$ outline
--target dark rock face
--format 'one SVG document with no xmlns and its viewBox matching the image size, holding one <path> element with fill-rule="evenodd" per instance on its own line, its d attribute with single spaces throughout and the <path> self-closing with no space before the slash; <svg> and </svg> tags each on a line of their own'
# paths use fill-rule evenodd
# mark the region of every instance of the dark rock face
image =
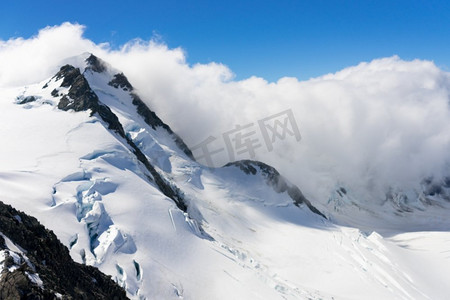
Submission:
<svg viewBox="0 0 450 300">
<path fill-rule="evenodd" d="M 6 243 L 4 237 L 0 235 L 0 250 L 6 249 L 7 247 L 6 248 Z"/>
<path fill-rule="evenodd" d="M 272 187 L 277 193 L 287 192 L 293 201 L 294 205 L 298 206 L 304 204 L 313 212 L 325 218 L 326 218 L 317 208 L 313 206 L 309 200 L 303 195 L 301 191 L 297 186 L 293 185 L 288 185 L 284 178 L 280 174 L 276 169 L 268 165 L 258 161 L 246 160 L 242 160 L 240 161 L 232 162 L 225 165 L 224 167 L 234 166 L 239 168 L 247 174 L 256 175 L 259 169 L 266 180 L 266 183 Z"/>
<path fill-rule="evenodd" d="M 130 91 L 130 93 L 133 89 L 132 85 L 130 83 L 126 77 L 123 73 L 117 73 L 119 74 L 115 74 L 114 77 L 108 84 L 116 88 L 120 88 L 126 91 Z"/>
<path fill-rule="evenodd" d="M 89 66 L 88 68 L 95 72 L 100 73 L 104 72 L 106 69 L 105 63 L 92 54 L 86 59 L 86 61 Z"/>
<path fill-rule="evenodd" d="M 65 111 L 71 110 L 78 111 L 82 111 L 91 110 L 91 115 L 98 113 L 104 121 L 108 124 L 108 128 L 113 130 L 123 137 L 125 137 L 125 133 L 117 117 L 108 107 L 101 104 L 97 96 L 90 86 L 85 77 L 81 74 L 79 69 L 69 65 L 61 67 L 60 71 L 55 76 L 57 80 L 64 78 L 61 87 L 65 87 L 69 88 L 69 93 L 63 96 L 58 104 L 58 108 Z"/>
<path fill-rule="evenodd" d="M 61 85 L 63 87 L 70 87 L 71 83 L 73 83 L 80 73 L 80 70 L 70 65 L 65 65 L 60 68 L 60 71 L 53 77 L 57 80 L 63 79 L 63 81 Z"/>
<path fill-rule="evenodd" d="M 110 277 L 103 274 L 96 268 L 76 263 L 71 259 L 68 249 L 60 243 L 54 234 L 43 227 L 36 219 L 16 210 L 10 206 L 0 202 L 0 230 L 6 236 L 16 245 L 23 248 L 30 263 L 23 262 L 12 272 L 4 271 L 1 276 L 0 283 L 0 299 L 56 299 L 55 293 L 61 294 L 64 299 L 127 299 L 125 291 L 112 281 Z M 33 273 L 38 274 L 43 283 L 42 287 L 31 281 L 28 275 Z M 4 262 L 6 266 L 11 265 L 14 259 L 7 257 Z"/>
<path fill-rule="evenodd" d="M 57 80 L 64 78 L 61 87 L 65 87 L 70 88 L 68 94 L 63 96 L 58 104 L 58 108 L 66 111 L 72 109 L 76 111 L 84 111 L 90 109 L 94 109 L 98 104 L 98 99 L 97 95 L 93 92 L 84 76 L 81 74 L 79 69 L 69 65 L 64 65 L 56 75 Z"/>
<path fill-rule="evenodd" d="M 10 300 L 21 299 L 54 299 L 56 298 L 55 294 L 50 291 L 46 289 L 42 289 L 38 286 L 31 283 L 25 272 L 30 272 L 29 268 L 24 264 L 18 269 L 12 272 L 4 273 L 0 281 L 0 299 Z"/>
</svg>

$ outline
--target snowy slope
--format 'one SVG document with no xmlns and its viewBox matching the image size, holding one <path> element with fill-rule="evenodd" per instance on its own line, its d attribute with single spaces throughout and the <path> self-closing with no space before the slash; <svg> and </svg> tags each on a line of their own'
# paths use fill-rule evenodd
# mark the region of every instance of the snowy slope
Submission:
<svg viewBox="0 0 450 300">
<path fill-rule="evenodd" d="M 35 85 L 0 91 L 1 140 L 0 189 L 1 200 L 36 217 L 66 245 L 75 261 L 93 265 L 112 277 L 126 289 L 129 297 L 137 299 L 367 299 L 444 299 L 450 292 L 444 280 L 450 278 L 449 241 L 448 210 L 444 200 L 439 199 L 440 207 L 397 213 L 387 203 L 379 210 L 375 207 L 359 207 L 361 202 L 351 198 L 351 191 L 337 190 L 335 197 L 330 198 L 327 206 L 316 207 L 302 195 L 299 189 L 280 176 L 275 170 L 261 163 L 247 161 L 215 169 L 207 168 L 195 162 L 181 139 L 146 106 L 123 74 L 90 54 L 85 54 L 67 60 L 58 74 Z"/>
</svg>

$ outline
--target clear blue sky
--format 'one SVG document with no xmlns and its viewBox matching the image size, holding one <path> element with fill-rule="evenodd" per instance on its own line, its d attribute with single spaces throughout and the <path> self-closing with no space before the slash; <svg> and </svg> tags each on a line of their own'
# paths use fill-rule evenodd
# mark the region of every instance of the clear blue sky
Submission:
<svg viewBox="0 0 450 300">
<path fill-rule="evenodd" d="M 70 1 L 19 1 L 3 0 L 0 4 L 0 40 L 18 36 L 29 37 L 47 25 L 58 25 L 65 21 L 76 22 L 88 26 L 84 36 L 96 42 L 109 42 L 116 47 L 133 38 L 149 39 L 156 33 L 171 47 L 181 46 L 188 52 L 188 63 L 217 61 L 228 65 L 240 79 L 255 75 L 274 81 L 283 76 L 293 76 L 304 79 L 335 71 L 359 62 L 397 54 L 404 59 L 420 58 L 434 60 L 437 65 L 446 70 L 450 68 L 450 1 L 383 1 L 320 1 L 289 1 L 285 0 L 271 1 L 186 1 L 165 0 L 161 1 L 88 1 L 84 0 Z"/>
</svg>

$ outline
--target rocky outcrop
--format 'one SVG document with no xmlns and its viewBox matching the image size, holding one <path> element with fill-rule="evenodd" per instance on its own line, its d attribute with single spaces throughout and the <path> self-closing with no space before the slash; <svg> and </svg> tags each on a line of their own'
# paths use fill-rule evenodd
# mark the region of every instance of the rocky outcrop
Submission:
<svg viewBox="0 0 450 300">
<path fill-rule="evenodd" d="M 90 109 L 95 110 L 98 105 L 98 98 L 94 92 L 91 89 L 85 77 L 81 75 L 80 70 L 70 65 L 64 65 L 56 75 L 56 80 L 63 78 L 61 85 L 61 87 L 70 88 L 67 94 L 63 95 L 58 105 L 58 108 L 66 111 L 72 109 L 75 111 L 84 111 Z M 53 90 L 52 95 L 58 95 L 58 93 Z"/>
<path fill-rule="evenodd" d="M 151 110 L 149 108 L 135 92 L 133 87 L 123 73 L 119 73 L 114 75 L 114 77 L 108 84 L 113 87 L 122 89 L 129 92 L 132 99 L 132 103 L 136 108 L 137 112 L 143 119 L 146 123 L 154 129 L 158 127 L 164 128 L 167 132 L 171 134 L 177 146 L 191 159 L 195 161 L 193 154 L 189 148 L 184 142 L 177 134 L 173 132 L 171 128 L 166 124 Z"/>
<path fill-rule="evenodd" d="M 320 212 L 317 208 L 312 205 L 310 201 L 306 198 L 298 187 L 292 184 L 288 184 L 287 182 L 280 174 L 276 169 L 268 165 L 258 161 L 246 160 L 242 160 L 240 161 L 232 162 L 225 165 L 224 167 L 228 167 L 233 166 L 237 167 L 241 170 L 247 174 L 252 175 L 257 175 L 258 171 L 259 170 L 265 179 L 266 183 L 274 189 L 278 193 L 287 192 L 293 201 L 294 205 L 299 206 L 302 204 L 304 204 L 313 212 L 325 218 L 325 215 Z"/>
<path fill-rule="evenodd" d="M 60 243 L 52 231 L 45 229 L 36 219 L 16 210 L 10 206 L 0 202 L 0 232 L 6 237 L 20 250 L 8 249 L 5 240 L 1 235 L 0 248 L 3 258 L 0 277 L 0 299 L 54 299 L 58 298 L 67 299 L 127 299 L 125 291 L 116 284 L 110 277 L 103 274 L 96 268 L 76 263 L 71 259 L 68 249 Z"/>
<path fill-rule="evenodd" d="M 128 80 L 126 76 L 122 73 L 116 73 L 113 78 L 108 84 L 113 87 L 115 88 L 119 88 L 125 91 L 133 91 L 133 87 Z"/>
<path fill-rule="evenodd" d="M 82 111 L 91 110 L 91 115 L 98 113 L 102 119 L 108 124 L 108 128 L 113 130 L 123 137 L 126 135 L 116 115 L 106 106 L 100 103 L 98 97 L 92 89 L 85 77 L 81 74 L 79 69 L 69 65 L 64 65 L 55 76 L 57 80 L 63 78 L 61 85 L 61 87 L 69 88 L 68 93 L 63 95 L 58 104 L 58 108 L 65 111 L 71 110 L 78 111 Z M 58 92 L 53 91 L 52 95 L 60 96 Z"/>
<path fill-rule="evenodd" d="M 87 64 L 88 64 L 88 68 L 95 72 L 100 73 L 104 72 L 107 68 L 105 63 L 100 59 L 95 56 L 96 55 L 91 54 L 86 60 Z"/>
</svg>

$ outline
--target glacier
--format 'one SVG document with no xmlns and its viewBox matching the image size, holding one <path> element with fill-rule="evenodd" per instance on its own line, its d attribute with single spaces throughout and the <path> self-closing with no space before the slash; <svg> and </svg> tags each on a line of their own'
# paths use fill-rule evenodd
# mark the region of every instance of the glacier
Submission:
<svg viewBox="0 0 450 300">
<path fill-rule="evenodd" d="M 197 163 L 183 140 L 146 105 L 123 73 L 90 53 L 64 60 L 56 76 L 26 87 L 0 88 L 0 136 L 3 142 L 0 148 L 0 200 L 35 217 L 55 234 L 69 250 L 72 258 L 77 262 L 97 267 L 124 288 L 130 299 L 445 299 L 450 290 L 446 283 L 450 275 L 450 221 L 448 217 L 450 204 L 446 197 L 448 187 L 443 183 L 439 185 L 440 193 L 432 191 L 433 182 L 424 181 L 423 192 L 407 197 L 409 192 L 393 191 L 382 205 L 362 201 L 354 197 L 350 189 L 338 185 L 327 201 L 306 198 L 298 187 L 271 167 L 261 162 L 251 161 L 232 162 L 220 168 L 210 168 Z"/>
</svg>

